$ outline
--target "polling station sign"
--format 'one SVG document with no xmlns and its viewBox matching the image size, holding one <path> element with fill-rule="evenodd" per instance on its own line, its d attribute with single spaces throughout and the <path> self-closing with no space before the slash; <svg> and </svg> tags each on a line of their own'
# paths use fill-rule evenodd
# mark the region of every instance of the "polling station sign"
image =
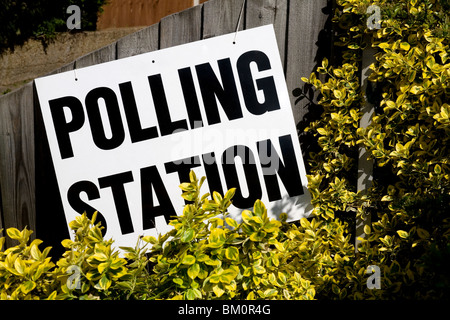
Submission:
<svg viewBox="0 0 450 320">
<path fill-rule="evenodd" d="M 189 172 L 193 169 L 198 177 L 206 176 L 203 193 L 216 191 L 223 194 L 230 188 L 237 188 L 229 214 L 238 220 L 243 209 L 252 207 L 255 200 L 260 199 L 267 205 L 269 215 L 275 218 L 282 212 L 287 212 L 291 221 L 309 215 L 311 208 L 305 170 L 273 27 L 269 25 L 239 32 L 235 41 L 235 34 L 221 36 L 71 71 L 36 79 L 35 83 L 65 215 L 68 223 L 84 212 L 98 211 L 98 217 L 106 229 L 105 237 L 115 239 L 116 245 L 134 246 L 139 235 L 156 235 L 171 230 L 167 224 L 173 215 L 181 214 L 185 201 L 181 196 L 180 183 L 189 181 Z"/>
</svg>

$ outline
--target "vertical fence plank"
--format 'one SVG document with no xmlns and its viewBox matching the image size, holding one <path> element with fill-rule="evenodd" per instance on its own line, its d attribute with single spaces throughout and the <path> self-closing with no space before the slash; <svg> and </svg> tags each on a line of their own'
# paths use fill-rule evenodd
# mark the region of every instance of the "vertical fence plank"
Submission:
<svg viewBox="0 0 450 320">
<path fill-rule="evenodd" d="M 0 181 L 2 196 L 3 228 L 15 227 L 21 229 L 27 227 L 33 231 L 35 227 L 35 169 L 34 146 L 34 125 L 33 102 L 33 95 L 32 82 L 28 84 L 4 98 L 0 100 Z M 6 246 L 12 246 L 12 241 L 7 238 Z"/>
<path fill-rule="evenodd" d="M 324 29 L 330 16 L 326 12 L 330 4 L 325 0 L 290 0 L 289 5 L 288 34 L 288 43 L 286 59 L 286 79 L 288 88 L 291 93 L 296 88 L 302 86 L 301 77 L 308 77 L 315 68 L 327 54 L 327 50 L 330 46 Z M 294 116 L 296 123 L 302 121 L 307 111 L 305 107 L 307 103 L 305 99 L 295 106 L 295 97 L 291 94 L 291 103 L 294 108 Z"/>
<path fill-rule="evenodd" d="M 158 50 L 159 24 L 155 24 L 151 26 L 129 35 L 122 38 L 117 41 L 117 59 L 119 59 L 157 50 Z"/>
<path fill-rule="evenodd" d="M 288 4 L 288 0 L 247 0 L 246 21 L 246 29 L 269 24 L 273 24 L 276 36 L 281 59 L 283 64 L 285 63 L 285 52 L 286 42 L 287 24 Z"/>
<path fill-rule="evenodd" d="M 219 0 L 210 0 L 204 3 L 204 12 L 203 33 L 202 38 L 205 39 L 229 33 L 235 32 L 242 5 L 244 0 L 229 0 L 225 1 Z M 242 30 L 244 25 L 244 18 L 242 18 L 239 30 Z"/>
<path fill-rule="evenodd" d="M 374 163 L 372 159 L 368 159 L 369 154 L 365 148 L 360 147 L 359 152 L 358 167 L 357 190 L 362 192 L 362 194 L 366 194 L 368 190 L 372 185 L 373 177 L 373 169 Z M 363 52 L 362 63 L 361 86 L 362 92 L 367 93 L 368 79 L 371 72 L 370 65 L 376 61 L 375 59 L 376 49 L 369 46 Z M 365 238 L 364 227 L 371 224 L 371 215 L 365 215 L 364 219 L 358 218 L 356 219 L 355 238 L 355 250 L 357 250 L 358 246 L 361 242 L 359 238 Z M 370 103 L 366 97 L 366 102 L 361 109 L 362 117 L 360 121 L 360 127 L 365 128 L 370 125 L 375 108 L 373 104 Z"/>
<path fill-rule="evenodd" d="M 201 39 L 202 19 L 202 9 L 203 5 L 199 5 L 164 18 L 160 21 L 160 49 L 166 48 L 191 42 L 196 41 Z"/>
</svg>

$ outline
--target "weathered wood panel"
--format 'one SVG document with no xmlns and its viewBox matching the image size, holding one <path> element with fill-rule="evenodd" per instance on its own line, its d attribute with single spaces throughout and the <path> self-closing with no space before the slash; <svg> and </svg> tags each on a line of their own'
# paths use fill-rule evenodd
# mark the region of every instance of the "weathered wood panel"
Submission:
<svg viewBox="0 0 450 320">
<path fill-rule="evenodd" d="M 288 30 L 286 62 L 286 80 L 289 91 L 290 89 L 291 104 L 293 108 L 294 116 L 296 123 L 301 122 L 308 110 L 305 109 L 307 102 L 305 99 L 295 106 L 295 98 L 292 94 L 292 90 L 303 85 L 300 77 L 308 77 L 326 54 L 327 48 L 330 45 L 321 41 L 327 37 L 325 28 L 329 15 L 325 13 L 328 9 L 329 4 L 327 0 L 297 0 L 289 2 Z"/>
<path fill-rule="evenodd" d="M 117 59 L 119 59 L 157 50 L 158 50 L 159 36 L 159 24 L 155 24 L 151 26 L 129 35 L 122 38 L 117 41 Z"/>
<path fill-rule="evenodd" d="M 281 59 L 284 66 L 285 61 L 286 43 L 287 26 L 288 4 L 288 0 L 248 0 L 246 14 L 246 29 L 252 28 L 273 23 Z"/>
<path fill-rule="evenodd" d="M 161 49 L 200 40 L 202 36 L 202 10 L 203 4 L 197 6 L 163 18 L 160 23 L 160 44 L 159 48 Z"/>
<path fill-rule="evenodd" d="M 91 53 L 81 57 L 77 59 L 75 65 L 77 69 L 93 65 L 111 61 L 116 59 L 116 42 L 112 44 L 95 51 Z"/>
<path fill-rule="evenodd" d="M 235 32 L 237 24 L 243 1 L 244 0 L 233 0 L 221 1 L 211 0 L 203 4 L 204 11 L 203 14 L 204 17 L 203 22 L 203 33 L 202 38 L 205 39 L 229 33 Z M 245 21 L 243 17 L 241 23 L 239 30 L 243 29 Z M 216 14 L 220 12 L 220 15 Z"/>
<path fill-rule="evenodd" d="M 4 228 L 14 227 L 21 229 L 27 227 L 35 231 L 35 168 L 34 145 L 34 128 L 33 95 L 32 83 L 31 82 L 18 90 L 8 95 L 8 98 L 0 100 L 0 170 L 1 200 L 3 215 Z M 10 246 L 12 243 L 8 238 L 6 246 Z"/>
</svg>

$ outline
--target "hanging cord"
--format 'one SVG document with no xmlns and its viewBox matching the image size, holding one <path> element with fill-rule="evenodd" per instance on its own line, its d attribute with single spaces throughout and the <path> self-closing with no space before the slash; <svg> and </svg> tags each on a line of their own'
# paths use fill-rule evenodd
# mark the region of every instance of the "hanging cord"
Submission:
<svg viewBox="0 0 450 320">
<path fill-rule="evenodd" d="M 236 27 L 235 34 L 233 42 L 234 45 L 236 42 L 236 40 L 239 29 L 241 22 L 244 10 L 246 2 L 246 0 L 243 0 L 242 6 L 240 12 L 238 20 Z"/>
<path fill-rule="evenodd" d="M 75 81 L 79 81 L 78 80 L 76 72 L 77 67 L 76 62 L 75 60 L 74 67 L 73 72 L 74 70 Z"/>
</svg>

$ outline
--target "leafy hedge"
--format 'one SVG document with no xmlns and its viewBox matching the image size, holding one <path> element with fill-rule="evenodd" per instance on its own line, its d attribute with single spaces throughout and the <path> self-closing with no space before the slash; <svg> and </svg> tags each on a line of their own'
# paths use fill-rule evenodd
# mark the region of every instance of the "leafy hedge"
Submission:
<svg viewBox="0 0 450 320">
<path fill-rule="evenodd" d="M 334 21 L 340 31 L 338 43 L 342 49 L 342 62 L 330 67 L 327 60 L 305 81 L 321 92 L 319 105 L 324 109 L 320 120 L 312 122 L 306 130 L 317 136 L 320 152 L 310 154 L 311 174 L 309 180 L 316 215 L 327 221 L 339 215 L 343 219 L 354 221 L 354 211 L 359 218 L 372 221 L 365 227 L 366 237 L 359 246 L 350 277 L 368 262 L 381 268 L 381 290 L 371 290 L 373 296 L 379 298 L 449 298 L 450 279 L 447 273 L 450 259 L 450 185 L 449 181 L 450 109 L 450 57 L 449 53 L 450 27 L 449 21 L 450 3 L 446 0 L 404 0 L 396 1 L 338 0 L 339 10 L 335 13 Z M 365 101 L 360 82 L 362 51 L 369 46 L 377 49 L 369 80 L 367 98 L 375 107 L 375 114 L 368 128 L 359 128 L 362 107 Z M 352 156 L 363 146 L 374 161 L 373 187 L 365 194 L 356 191 L 357 158 Z M 370 30 L 366 24 L 370 16 L 366 12 L 368 5 L 378 5 L 381 10 L 381 29 Z M 353 283 L 350 298 L 364 298 Z"/>
<path fill-rule="evenodd" d="M 231 203 L 235 189 L 229 190 L 223 197 L 215 192 L 210 200 L 207 194 L 200 197 L 200 188 L 205 178 L 198 180 L 192 171 L 190 177 L 191 181 L 180 186 L 184 191 L 183 198 L 193 202 L 186 205 L 181 215 L 169 222 L 174 228 L 166 234 L 157 238 L 149 236 L 141 237 L 134 248 L 129 247 L 113 248 L 113 240 L 103 240 L 100 223 L 94 225 L 95 215 L 90 219 L 83 214 L 69 224 L 74 234 L 74 240 L 65 239 L 62 243 L 66 250 L 55 265 L 48 256 L 50 248 L 39 250 L 40 240 L 35 240 L 28 244 L 30 230 L 7 229 L 8 236 L 18 241 L 18 245 L 0 252 L 0 299 L 314 299 L 318 290 L 326 292 L 330 288 L 335 290 L 333 276 L 343 277 L 341 268 L 350 261 L 353 249 L 338 222 L 301 219 L 299 226 L 284 222 L 286 215 L 282 215 L 282 221 L 269 219 L 264 204 L 257 200 L 252 210 L 242 211 L 242 222 L 238 222 L 227 216 L 227 209 Z M 5 238 L 1 238 L 0 245 L 4 243 Z"/>
</svg>

